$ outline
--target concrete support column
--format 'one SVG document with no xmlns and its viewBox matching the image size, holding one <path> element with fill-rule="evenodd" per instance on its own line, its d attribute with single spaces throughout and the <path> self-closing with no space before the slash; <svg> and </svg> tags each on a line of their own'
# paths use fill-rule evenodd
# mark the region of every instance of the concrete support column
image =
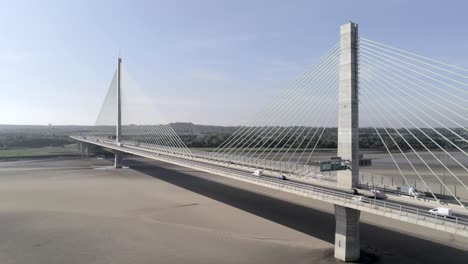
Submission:
<svg viewBox="0 0 468 264">
<path fill-rule="evenodd" d="M 359 142 L 358 85 L 357 53 L 358 47 L 358 29 L 357 24 L 351 22 L 341 26 L 340 31 L 340 54 L 339 77 L 339 102 L 338 125 L 338 154 L 344 161 L 349 161 L 350 169 L 346 170 L 338 171 L 337 176 L 337 184 L 339 188 L 349 189 L 357 186 L 359 179 Z"/>
<path fill-rule="evenodd" d="M 86 143 L 83 143 L 83 148 L 85 157 L 88 158 L 90 155 L 90 145 Z"/>
<path fill-rule="evenodd" d="M 113 151 L 114 157 L 114 168 L 122 168 L 122 153 L 118 151 Z"/>
<path fill-rule="evenodd" d="M 96 152 L 96 146 L 85 142 L 79 142 L 78 145 L 80 153 L 86 157 L 87 158 L 93 154 L 97 153 Z"/>
<path fill-rule="evenodd" d="M 345 207 L 337 205 L 334 205 L 335 211 L 336 226 L 335 237 L 335 249 L 334 254 L 335 258 L 344 261 L 357 261 L 360 257 L 360 242 L 359 227 L 360 211 L 358 210 Z"/>
</svg>

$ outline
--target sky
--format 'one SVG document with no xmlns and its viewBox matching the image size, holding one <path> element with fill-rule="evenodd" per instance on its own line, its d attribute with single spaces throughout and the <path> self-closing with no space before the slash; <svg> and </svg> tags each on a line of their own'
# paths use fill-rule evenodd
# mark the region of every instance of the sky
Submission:
<svg viewBox="0 0 468 264">
<path fill-rule="evenodd" d="M 359 24 L 360 35 L 368 38 L 468 69 L 468 1 L 397 0 L 393 1 L 336 1 L 252 1 L 235 0 L 163 1 L 86 1 L 20 1 L 0 1 L 0 124 L 16 124 L 91 125 L 95 122 L 114 73 L 118 56 L 122 56 L 125 69 L 144 91 L 152 104 L 168 122 L 188 122 L 224 125 L 241 124 L 263 108 L 323 53 L 339 41 L 339 26 L 351 20 Z"/>
</svg>

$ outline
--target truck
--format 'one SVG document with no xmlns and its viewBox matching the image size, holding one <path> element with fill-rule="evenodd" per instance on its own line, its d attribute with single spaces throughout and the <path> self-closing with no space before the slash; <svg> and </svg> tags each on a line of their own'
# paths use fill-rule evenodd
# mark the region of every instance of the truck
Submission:
<svg viewBox="0 0 468 264">
<path fill-rule="evenodd" d="M 258 169 L 256 170 L 253 171 L 255 172 L 251 173 L 255 176 L 259 177 L 263 175 L 263 171 Z"/>
<path fill-rule="evenodd" d="M 320 170 L 321 172 L 330 171 L 342 170 L 346 170 L 348 167 L 343 161 L 341 158 L 342 157 L 331 157 L 330 160 L 322 161 L 320 163 Z"/>
<path fill-rule="evenodd" d="M 431 209 L 428 212 L 433 215 L 439 216 L 452 218 L 454 217 L 453 212 L 451 208 L 439 207 Z"/>
<path fill-rule="evenodd" d="M 402 193 L 415 197 L 419 197 L 424 196 L 424 194 L 420 192 L 419 192 L 414 188 L 410 186 L 402 186 L 397 189 Z"/>
</svg>

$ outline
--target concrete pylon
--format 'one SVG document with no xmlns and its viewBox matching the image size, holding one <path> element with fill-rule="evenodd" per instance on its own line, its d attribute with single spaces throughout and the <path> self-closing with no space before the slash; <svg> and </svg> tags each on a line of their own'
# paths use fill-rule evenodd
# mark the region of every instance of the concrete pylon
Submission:
<svg viewBox="0 0 468 264">
<path fill-rule="evenodd" d="M 345 161 L 349 162 L 350 168 L 346 170 L 338 171 L 337 176 L 337 181 L 338 187 L 348 189 L 357 186 L 359 177 L 359 147 L 358 92 L 358 77 L 357 62 L 358 40 L 358 28 L 357 24 L 351 22 L 341 26 L 340 31 L 340 54 L 339 77 L 339 104 L 338 127 L 338 155 Z"/>
<path fill-rule="evenodd" d="M 117 106 L 116 133 L 116 144 L 121 147 L 121 132 L 122 134 L 121 127 L 121 63 L 122 61 L 120 57 L 118 58 L 117 75 Z M 118 151 L 113 151 L 115 157 L 114 162 L 114 168 L 122 168 L 122 153 Z"/>
<path fill-rule="evenodd" d="M 348 169 L 337 172 L 337 185 L 339 188 L 350 189 L 358 185 L 359 175 L 359 140 L 358 99 L 358 28 L 357 24 L 351 22 L 341 26 L 340 31 L 339 100 L 338 133 L 338 155 L 351 166 Z M 359 225 L 360 211 L 334 204 L 335 210 L 336 227 L 335 234 L 335 258 L 344 261 L 357 261 L 360 257 L 360 246 Z"/>
<path fill-rule="evenodd" d="M 119 56 L 118 60 L 117 73 L 117 107 L 116 112 L 117 110 L 116 123 L 116 143 L 119 145 L 121 141 L 121 66 L 122 60 Z"/>
</svg>

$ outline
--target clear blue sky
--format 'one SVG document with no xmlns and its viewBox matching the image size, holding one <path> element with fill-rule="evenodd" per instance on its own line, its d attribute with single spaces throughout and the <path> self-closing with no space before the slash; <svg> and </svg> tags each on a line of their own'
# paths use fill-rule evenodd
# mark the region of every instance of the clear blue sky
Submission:
<svg viewBox="0 0 468 264">
<path fill-rule="evenodd" d="M 151 97 L 168 121 L 188 121 L 207 124 L 236 124 L 249 117 L 297 76 L 322 53 L 338 41 L 339 26 L 351 20 L 359 23 L 361 35 L 372 39 L 463 67 L 468 69 L 468 1 L 362 1 L 239 1 L 136 1 L 6 1 L 0 0 L 0 124 L 94 124 L 114 70 L 120 48 L 126 68 Z"/>
</svg>

